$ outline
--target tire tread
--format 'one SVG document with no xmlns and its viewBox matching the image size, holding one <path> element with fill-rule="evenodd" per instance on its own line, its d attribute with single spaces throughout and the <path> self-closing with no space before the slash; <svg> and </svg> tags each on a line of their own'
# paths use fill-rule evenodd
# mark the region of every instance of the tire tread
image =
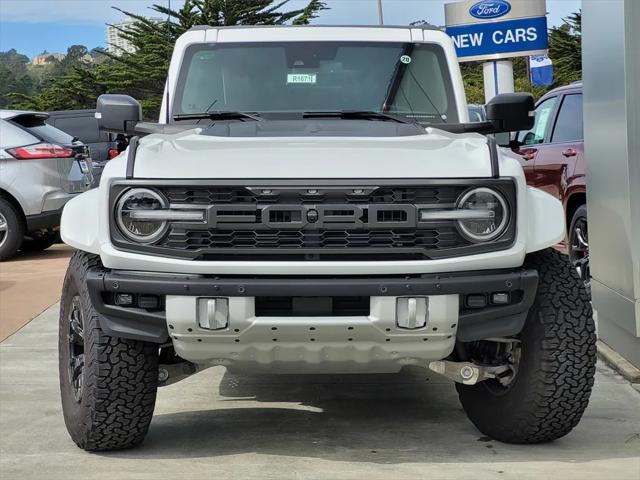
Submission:
<svg viewBox="0 0 640 480">
<path fill-rule="evenodd" d="M 72 257 L 65 282 L 65 291 L 73 276 L 77 276 L 84 313 L 86 345 L 93 351 L 88 355 L 85 347 L 85 371 L 84 390 L 86 397 L 82 403 L 85 408 L 82 423 L 75 433 L 70 431 L 75 442 L 82 448 L 89 451 L 99 451 L 129 448 L 140 444 L 146 435 L 151 421 L 155 405 L 158 377 L 158 346 L 151 343 L 112 337 L 104 333 L 99 325 L 98 315 L 91 305 L 86 287 L 86 273 L 91 268 L 101 267 L 99 256 L 77 251 Z"/>
<path fill-rule="evenodd" d="M 509 409 L 497 409 L 483 416 L 482 409 L 473 403 L 483 400 L 488 403 L 500 397 L 491 398 L 486 388 L 480 384 L 473 387 L 457 386 L 461 402 L 474 424 L 484 433 L 498 440 L 510 443 L 523 443 L 528 444 L 552 441 L 569 433 L 579 422 L 588 404 L 594 382 L 596 359 L 596 342 L 595 325 L 589 296 L 565 255 L 552 248 L 527 255 L 525 267 L 538 269 L 539 279 L 537 296 L 521 335 L 531 337 L 535 365 L 526 372 L 525 386 L 518 389 L 518 398 L 504 400 Z"/>
</svg>

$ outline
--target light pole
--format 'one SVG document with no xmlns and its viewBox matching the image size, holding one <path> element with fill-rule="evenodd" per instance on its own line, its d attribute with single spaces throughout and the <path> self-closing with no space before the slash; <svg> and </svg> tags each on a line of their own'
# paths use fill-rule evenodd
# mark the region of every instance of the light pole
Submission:
<svg viewBox="0 0 640 480">
<path fill-rule="evenodd" d="M 384 24 L 383 11 L 382 0 L 377 0 L 379 24 L 382 25 Z"/>
</svg>

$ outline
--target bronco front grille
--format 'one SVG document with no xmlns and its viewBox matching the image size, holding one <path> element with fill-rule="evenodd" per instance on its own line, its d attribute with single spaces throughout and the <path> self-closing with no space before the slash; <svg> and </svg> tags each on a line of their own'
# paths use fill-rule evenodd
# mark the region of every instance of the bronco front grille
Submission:
<svg viewBox="0 0 640 480">
<path fill-rule="evenodd" d="M 453 205 L 460 194 L 467 187 L 461 186 L 422 186 L 408 187 L 398 186 L 373 188 L 357 187 L 344 189 L 340 188 L 298 188 L 276 189 L 267 187 L 259 188 L 233 187 L 198 187 L 180 186 L 161 189 L 171 203 L 199 205 L 218 204 L 293 204 L 326 203 L 368 204 L 407 203 L 447 205 Z"/>
<path fill-rule="evenodd" d="M 170 223 L 165 236 L 152 245 L 137 245 L 124 239 L 113 224 L 112 240 L 119 248 L 198 260 L 269 260 L 280 259 L 303 260 L 400 260 L 441 258 L 504 249 L 511 245 L 515 237 L 515 221 L 502 237 L 488 244 L 473 244 L 460 233 L 455 221 L 420 221 L 418 213 L 421 209 L 455 210 L 457 200 L 470 188 L 483 185 L 499 189 L 515 211 L 515 186 L 512 180 L 496 179 L 454 181 L 412 180 L 395 184 L 388 181 L 341 181 L 326 185 L 297 185 L 291 181 L 249 182 L 240 185 L 227 181 L 205 183 L 181 181 L 160 185 L 148 180 L 143 181 L 117 182 L 112 189 L 111 204 L 115 204 L 120 192 L 133 185 L 154 188 L 167 199 L 171 209 L 196 209 L 204 212 L 204 221 Z"/>
</svg>

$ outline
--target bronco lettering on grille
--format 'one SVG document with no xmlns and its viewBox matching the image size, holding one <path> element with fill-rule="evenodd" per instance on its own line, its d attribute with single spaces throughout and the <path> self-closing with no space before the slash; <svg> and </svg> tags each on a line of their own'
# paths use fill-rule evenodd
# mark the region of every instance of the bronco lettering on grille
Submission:
<svg viewBox="0 0 640 480">
<path fill-rule="evenodd" d="M 208 227 L 216 227 L 233 228 L 234 225 L 239 228 L 250 225 L 254 228 L 262 228 L 278 230 L 289 229 L 318 229 L 333 230 L 355 229 L 416 228 L 416 205 L 386 204 L 358 205 L 348 204 L 322 204 L 320 205 L 283 205 L 247 206 L 213 206 L 208 209 Z"/>
</svg>

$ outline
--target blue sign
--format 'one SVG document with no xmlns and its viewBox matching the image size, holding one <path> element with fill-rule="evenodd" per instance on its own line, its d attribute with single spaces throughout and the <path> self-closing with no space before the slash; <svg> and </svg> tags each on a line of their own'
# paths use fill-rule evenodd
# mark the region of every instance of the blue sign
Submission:
<svg viewBox="0 0 640 480">
<path fill-rule="evenodd" d="M 494 0 L 490 1 L 486 0 L 474 4 L 469 10 L 470 15 L 479 19 L 492 19 L 502 17 L 511 11 L 511 4 L 504 0 Z"/>
<path fill-rule="evenodd" d="M 453 39 L 457 54 L 459 58 L 533 51 L 544 50 L 548 49 L 547 24 L 546 16 L 513 20 L 452 26 L 446 28 L 446 33 Z M 483 3 L 493 3 L 491 2 L 479 2 Z"/>
</svg>

